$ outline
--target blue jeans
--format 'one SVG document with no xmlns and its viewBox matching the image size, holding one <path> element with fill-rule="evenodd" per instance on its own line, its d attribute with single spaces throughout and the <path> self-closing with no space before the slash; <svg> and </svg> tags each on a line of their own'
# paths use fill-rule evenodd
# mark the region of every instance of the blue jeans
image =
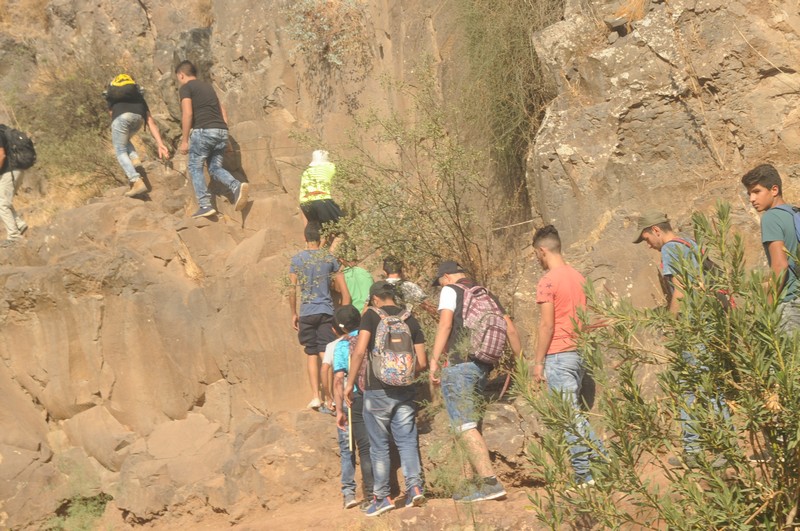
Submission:
<svg viewBox="0 0 800 531">
<path fill-rule="evenodd" d="M 582 483 L 592 479 L 589 464 L 590 459 L 598 457 L 595 447 L 605 454 L 604 447 L 601 441 L 597 438 L 583 413 L 579 399 L 582 383 L 586 372 L 580 353 L 576 351 L 547 355 L 545 359 L 545 375 L 550 391 L 561 394 L 563 398 L 570 401 L 575 411 L 574 424 L 565 433 L 577 482 Z M 592 447 L 586 445 L 586 440 L 591 441 Z"/>
<path fill-rule="evenodd" d="M 688 454 L 701 452 L 700 437 L 694 426 L 695 422 L 690 411 L 693 407 L 696 399 L 696 395 L 694 391 L 686 391 L 683 395 L 687 407 L 680 410 L 680 421 L 682 432 L 683 451 Z M 715 412 L 722 415 L 726 422 L 730 422 L 730 412 L 722 396 L 718 394 L 710 401 L 713 405 Z M 698 371 L 708 371 L 708 367 L 700 365 L 694 355 L 689 352 L 683 351 L 682 356 L 683 360 L 689 365 L 697 368 Z M 687 382 L 681 380 L 681 384 L 687 385 Z"/>
<path fill-rule="evenodd" d="M 442 368 L 441 374 L 441 389 L 448 415 L 455 430 L 459 433 L 471 429 L 477 428 L 478 424 L 482 417 L 482 395 L 488 380 L 489 368 L 471 361 Z"/>
<path fill-rule="evenodd" d="M 380 499 L 388 497 L 390 493 L 390 455 L 389 448 L 390 436 L 394 441 L 400 456 L 402 470 L 406 485 L 406 493 L 414 486 L 422 488 L 422 472 L 419 454 L 415 407 L 413 401 L 415 394 L 415 386 L 385 390 L 365 390 L 364 419 L 370 442 L 370 451 L 374 480 L 373 494 Z"/>
<path fill-rule="evenodd" d="M 134 113 L 123 113 L 113 120 L 111 125 L 112 133 L 112 144 L 114 148 L 117 160 L 125 173 L 129 181 L 132 182 L 140 178 L 130 158 L 132 154 L 135 158 L 139 158 L 130 140 L 135 133 L 142 127 L 144 121 L 141 115 Z"/>
<path fill-rule="evenodd" d="M 211 195 L 208 190 L 202 166 L 207 163 L 209 173 L 211 177 L 222 184 L 236 196 L 241 184 L 226 170 L 222 167 L 223 157 L 228 141 L 228 129 L 193 129 L 190 136 L 188 159 L 188 169 L 200 208 L 211 207 Z"/>
<path fill-rule="evenodd" d="M 363 491 L 366 497 L 372 494 L 374 489 L 369 440 L 364 423 L 363 414 L 363 406 L 364 400 L 360 393 L 355 392 L 352 404 L 352 409 L 348 409 L 345 404 L 345 414 L 349 416 L 349 421 L 352 426 L 354 444 L 357 448 L 360 461 Z M 337 429 L 341 460 L 341 474 L 342 494 L 346 496 L 351 495 L 355 496 L 356 491 L 355 472 L 356 460 L 355 453 L 349 449 L 349 436 L 347 430 Z"/>
</svg>

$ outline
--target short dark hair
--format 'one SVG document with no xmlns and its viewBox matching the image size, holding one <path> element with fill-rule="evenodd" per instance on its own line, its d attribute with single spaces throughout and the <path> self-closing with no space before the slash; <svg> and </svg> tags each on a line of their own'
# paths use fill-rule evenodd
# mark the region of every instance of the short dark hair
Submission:
<svg viewBox="0 0 800 531">
<path fill-rule="evenodd" d="M 547 225 L 536 230 L 533 237 L 533 246 L 536 248 L 541 247 L 545 247 L 552 251 L 559 253 L 561 252 L 561 241 L 557 229 L 552 225 Z"/>
<path fill-rule="evenodd" d="M 770 164 L 761 164 L 750 170 L 742 177 L 741 182 L 748 191 L 757 184 L 769 189 L 777 185 L 778 189 L 778 194 L 782 196 L 782 180 L 777 170 Z"/>
<path fill-rule="evenodd" d="M 321 241 L 320 228 L 316 223 L 309 222 L 304 229 L 304 233 L 305 241 L 310 243 L 313 242 L 319 243 Z"/>
<path fill-rule="evenodd" d="M 392 256 L 390 256 L 383 260 L 383 270 L 387 275 L 392 274 L 402 274 L 403 266 L 402 261 Z"/>
<path fill-rule="evenodd" d="M 335 326 L 340 332 L 348 333 L 359 328 L 361 319 L 361 315 L 358 310 L 351 304 L 349 305 L 341 306 L 335 310 L 333 318 Z"/>
<path fill-rule="evenodd" d="M 668 232 L 672 232 L 674 230 L 673 229 L 669 221 L 665 222 L 663 222 L 644 229 L 642 232 L 646 232 L 651 233 L 653 228 L 657 227 L 662 231 Z"/>
<path fill-rule="evenodd" d="M 182 73 L 189 76 L 196 77 L 197 75 L 197 70 L 195 66 L 191 61 L 187 60 L 183 60 L 176 66 L 175 70 L 175 74 Z"/>
</svg>

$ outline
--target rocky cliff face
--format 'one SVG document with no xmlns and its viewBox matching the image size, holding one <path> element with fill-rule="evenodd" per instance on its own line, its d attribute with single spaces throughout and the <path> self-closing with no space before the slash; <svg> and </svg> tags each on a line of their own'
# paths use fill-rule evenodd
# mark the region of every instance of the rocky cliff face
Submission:
<svg viewBox="0 0 800 531">
<path fill-rule="evenodd" d="M 333 425 L 310 415 L 276 413 L 302 407 L 308 399 L 304 357 L 295 337 L 283 288 L 289 257 L 303 247 L 302 224 L 297 203 L 300 174 L 310 159 L 310 148 L 293 135 L 308 134 L 335 151 L 359 107 L 403 112 L 405 101 L 381 85 L 382 74 L 401 79 L 414 68 L 416 58 L 429 52 L 441 63 L 440 47 L 449 39 L 447 16 L 420 2 L 318 3 L 331 8 L 317 13 L 304 11 L 312 2 L 191 1 L 187 2 L 54 0 L 47 2 L 9 1 L 1 84 L 8 92 L 25 88 L 41 72 L 83 57 L 112 62 L 132 73 L 145 88 L 153 112 L 168 140 L 179 136 L 179 106 L 172 68 L 182 59 L 192 59 L 215 85 L 228 110 L 235 152 L 225 162 L 240 179 L 250 181 L 254 203 L 235 214 L 226 199 L 218 198 L 219 220 L 190 220 L 194 198 L 185 173 L 185 158 L 176 155 L 171 168 L 145 163 L 153 190 L 146 201 L 123 199 L 121 187 L 82 207 L 57 215 L 48 226 L 33 227 L 25 244 L 2 252 L 0 259 L 0 360 L 0 527 L 36 526 L 76 497 L 109 493 L 128 523 L 143 523 L 192 500 L 207 510 L 235 513 L 251 505 L 270 507 L 296 497 L 338 474 Z M 319 48 L 336 20 L 348 22 L 344 45 Z M 312 15 L 322 21 L 303 34 L 298 25 Z M 336 19 L 338 9 L 350 9 L 347 19 Z"/>
<path fill-rule="evenodd" d="M 148 99 L 168 138 L 178 135 L 178 100 L 171 70 L 179 59 L 191 58 L 213 82 L 228 108 L 236 152 L 225 162 L 252 185 L 254 203 L 240 215 L 221 197 L 219 221 L 187 219 L 193 202 L 182 158 L 176 157 L 173 169 L 146 163 L 153 189 L 149 202 L 123 198 L 119 188 L 87 205 L 58 215 L 49 226 L 33 227 L 26 244 L 0 253 L 0 527 L 36 526 L 71 498 L 107 492 L 129 523 L 144 523 L 180 506 L 228 513 L 233 521 L 249 507 L 287 503 L 337 474 L 332 429 L 317 418 L 279 411 L 301 407 L 307 399 L 304 362 L 293 333 L 281 283 L 290 255 L 302 247 L 302 223 L 296 203 L 299 178 L 311 151 L 294 134 L 311 134 L 335 149 L 359 107 L 405 112 L 409 103 L 379 82 L 383 74 L 402 80 L 412 72 L 420 55 L 430 54 L 439 75 L 459 62 L 452 54 L 459 33 L 448 11 L 430 2 L 374 0 L 360 4 L 347 48 L 317 47 L 319 35 L 297 30 L 305 2 L 60 0 L 8 1 L 10 24 L 39 24 L 24 37 L 12 31 L 3 36 L 0 87 L 14 91 L 36 77 L 36 66 L 49 69 L 73 56 L 96 54 L 115 58 L 148 88 Z M 633 214 L 650 207 L 662 208 L 682 222 L 693 209 L 708 209 L 718 197 L 732 200 L 739 229 L 755 232 L 755 222 L 739 195 L 738 175 L 764 159 L 777 164 L 789 182 L 787 193 L 793 199 L 799 78 L 795 70 L 800 19 L 791 2 L 688 0 L 648 4 L 643 18 L 613 32 L 603 21 L 619 7 L 605 2 L 569 1 L 563 21 L 534 36 L 541 59 L 560 91 L 546 115 L 529 158 L 529 187 L 536 218 L 555 223 L 563 232 L 572 260 L 616 291 L 647 303 L 656 291 L 648 264 L 653 254 L 631 247 Z M 514 444 L 508 459 L 520 459 L 522 443 Z M 25 10 L 44 5 L 37 18 Z M 268 487 L 283 484 L 281 495 Z"/>
<path fill-rule="evenodd" d="M 535 214 L 561 228 L 574 256 L 595 279 L 607 280 L 612 290 L 648 304 L 656 290 L 654 269 L 641 266 L 650 258 L 653 265 L 657 254 L 633 246 L 636 213 L 653 208 L 661 209 L 686 230 L 692 210 L 709 212 L 719 198 L 733 203 L 736 228 L 747 234 L 751 263 L 760 261 L 756 218 L 741 194 L 740 175 L 761 162 L 773 162 L 785 178 L 788 199 L 796 201 L 798 119 L 797 108 L 800 77 L 796 71 L 800 19 L 794 2 L 777 2 L 697 0 L 626 2 L 568 1 L 564 20 L 534 36 L 537 52 L 560 92 L 549 108 L 529 157 L 529 186 L 535 199 Z M 621 5 L 644 7 L 640 21 L 618 15 Z"/>
</svg>

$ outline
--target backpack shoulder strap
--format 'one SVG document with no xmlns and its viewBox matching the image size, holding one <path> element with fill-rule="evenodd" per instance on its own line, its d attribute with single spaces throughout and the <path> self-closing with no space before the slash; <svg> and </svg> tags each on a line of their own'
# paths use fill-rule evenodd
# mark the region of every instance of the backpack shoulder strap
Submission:
<svg viewBox="0 0 800 531">
<path fill-rule="evenodd" d="M 388 315 L 385 311 L 380 308 L 372 306 L 370 306 L 370 309 L 374 311 L 380 318 L 382 320 L 388 316 Z"/>
<path fill-rule="evenodd" d="M 785 204 L 778 205 L 772 208 L 775 208 L 784 211 L 788 213 L 793 214 L 797 211 L 796 208 L 791 205 L 787 204 L 783 203 Z"/>
<path fill-rule="evenodd" d="M 678 237 L 673 239 L 665 243 L 676 242 L 680 243 L 690 248 L 692 247 L 692 244 L 686 240 L 682 238 Z"/>
<path fill-rule="evenodd" d="M 398 318 L 404 322 L 411 316 L 411 311 L 407 309 L 405 309 L 402 313 L 397 316 Z"/>
</svg>

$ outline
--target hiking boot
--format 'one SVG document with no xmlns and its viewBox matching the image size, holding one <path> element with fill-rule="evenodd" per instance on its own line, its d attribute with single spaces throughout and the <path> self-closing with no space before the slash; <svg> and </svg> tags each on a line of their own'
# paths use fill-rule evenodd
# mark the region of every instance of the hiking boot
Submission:
<svg viewBox="0 0 800 531">
<path fill-rule="evenodd" d="M 318 398 L 315 398 L 311 400 L 307 406 L 307 408 L 317 410 L 319 410 L 322 405 L 322 401 Z"/>
<path fill-rule="evenodd" d="M 215 215 L 217 212 L 213 207 L 207 206 L 209 207 L 200 207 L 192 216 L 193 218 L 208 217 Z"/>
<path fill-rule="evenodd" d="M 133 182 L 131 187 L 124 195 L 127 197 L 135 197 L 143 194 L 148 192 L 147 187 L 144 182 L 141 178 Z"/>
<path fill-rule="evenodd" d="M 406 494 L 405 506 L 408 507 L 412 506 L 417 507 L 421 506 L 425 503 L 426 499 L 420 486 L 413 486 Z"/>
<path fill-rule="evenodd" d="M 241 183 L 235 199 L 234 208 L 235 211 L 240 211 L 244 208 L 248 201 L 249 183 Z"/>
<path fill-rule="evenodd" d="M 377 516 L 388 511 L 395 509 L 395 505 L 393 500 L 388 496 L 385 498 L 380 498 L 375 497 L 372 502 L 368 508 L 365 512 L 366 516 Z"/>
<path fill-rule="evenodd" d="M 361 512 L 365 512 L 368 510 L 372 503 L 370 499 L 364 499 L 359 505 L 359 509 Z"/>
<path fill-rule="evenodd" d="M 463 503 L 468 503 L 498 499 L 506 496 L 507 493 L 502 485 L 498 480 L 494 484 L 482 483 L 480 486 L 476 486 L 473 491 L 463 496 L 455 496 L 453 497 L 455 501 Z"/>
<path fill-rule="evenodd" d="M 343 503 L 344 509 L 349 509 L 354 507 L 358 505 L 358 501 L 356 499 L 355 495 L 351 494 L 346 494 L 345 496 L 344 494 L 344 499 Z"/>
</svg>

